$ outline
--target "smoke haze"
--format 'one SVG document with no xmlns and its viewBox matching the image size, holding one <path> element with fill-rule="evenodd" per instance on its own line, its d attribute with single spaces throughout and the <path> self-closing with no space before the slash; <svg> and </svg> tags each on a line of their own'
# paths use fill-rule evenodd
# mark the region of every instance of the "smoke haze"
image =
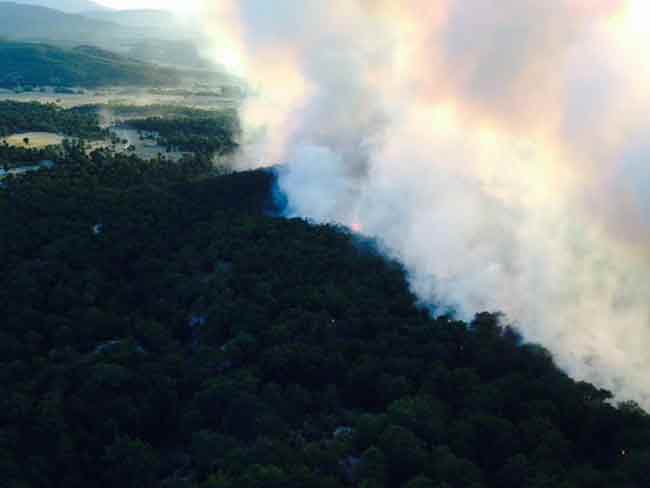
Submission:
<svg viewBox="0 0 650 488">
<path fill-rule="evenodd" d="M 203 16 L 213 58 L 248 80 L 255 92 L 243 110 L 244 124 L 258 136 L 240 157 L 247 167 L 284 162 L 278 184 L 288 198 L 291 214 L 350 225 L 382 240 L 388 253 L 400 259 L 409 270 L 412 287 L 422 302 L 452 308 L 464 319 L 482 310 L 503 311 L 528 340 L 544 344 L 571 375 L 614 391 L 619 399 L 633 399 L 650 409 L 650 293 L 650 209 L 648 156 L 650 152 L 650 64 L 644 54 L 650 45 L 650 8 L 644 0 L 437 0 L 213 0 L 205 1 Z"/>
</svg>

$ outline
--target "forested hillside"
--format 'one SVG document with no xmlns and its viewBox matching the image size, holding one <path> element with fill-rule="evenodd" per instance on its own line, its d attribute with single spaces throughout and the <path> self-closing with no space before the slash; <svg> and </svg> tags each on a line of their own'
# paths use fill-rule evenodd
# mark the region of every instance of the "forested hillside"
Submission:
<svg viewBox="0 0 650 488">
<path fill-rule="evenodd" d="M 268 487 L 549 488 L 647 487 L 650 482 L 650 418 L 633 404 L 612 407 L 606 392 L 568 378 L 541 347 L 523 344 L 514 329 L 499 327 L 496 315 L 480 314 L 470 325 L 449 317 L 433 318 L 417 307 L 400 266 L 379 255 L 374 244 L 343 229 L 276 217 L 279 203 L 273 199 L 274 172 L 267 170 L 217 176 L 205 159 L 188 159 L 179 164 L 97 152 L 90 157 L 73 145 L 54 169 L 9 180 L 0 193 L 0 362 L 0 484 L 12 488 L 229 488 Z"/>
<path fill-rule="evenodd" d="M 69 49 L 64 49 L 46 44 L 0 41 L 0 65 L 3 69 L 0 73 L 0 88 L 13 88 L 19 86 L 70 86 L 93 87 L 111 85 L 168 86 L 179 85 L 185 76 L 195 76 L 205 79 L 209 78 L 210 73 L 199 73 L 182 72 L 174 69 L 161 67 L 130 59 L 95 47 L 85 46 Z"/>
</svg>

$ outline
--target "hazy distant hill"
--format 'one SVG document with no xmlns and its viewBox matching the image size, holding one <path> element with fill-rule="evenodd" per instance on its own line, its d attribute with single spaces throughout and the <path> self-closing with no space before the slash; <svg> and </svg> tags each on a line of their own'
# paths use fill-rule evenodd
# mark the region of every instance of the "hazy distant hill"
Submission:
<svg viewBox="0 0 650 488">
<path fill-rule="evenodd" d="M 107 21 L 125 26 L 139 28 L 154 28 L 169 29 L 177 24 L 177 18 L 170 12 L 162 10 L 144 9 L 139 10 L 95 10 L 82 12 L 82 15 L 93 19 Z"/>
<path fill-rule="evenodd" d="M 17 3 L 27 5 L 32 5 L 46 7 L 70 13 L 77 13 L 94 10 L 110 11 L 111 10 L 95 2 L 88 0 L 18 0 Z"/>
<path fill-rule="evenodd" d="M 125 52 L 127 56 L 147 62 L 151 62 L 166 65 L 200 69 L 208 69 L 215 68 L 206 59 L 202 58 L 194 42 L 183 40 L 143 40 L 130 43 L 124 45 L 128 48 Z"/>
<path fill-rule="evenodd" d="M 37 41 L 68 48 L 81 44 L 90 44 L 148 62 L 204 69 L 209 67 L 200 57 L 193 41 L 194 32 L 190 25 L 176 19 L 173 14 L 161 10 L 87 11 L 82 14 L 72 14 L 44 7 L 0 1 L 0 38 L 19 41 Z"/>
<path fill-rule="evenodd" d="M 78 43 L 92 43 L 111 38 L 130 37 L 132 30 L 124 26 L 109 22 L 85 17 L 39 6 L 26 5 L 9 2 L 0 2 L 0 36 L 16 40 L 31 40 L 68 41 Z"/>
<path fill-rule="evenodd" d="M 3 69 L 0 73 L 0 87 L 11 88 L 18 86 L 74 86 L 93 87 L 103 85 L 174 85 L 181 81 L 182 73 L 176 70 L 157 66 L 134 60 L 91 46 L 83 46 L 72 49 L 64 49 L 44 44 L 0 41 L 0 65 Z"/>
<path fill-rule="evenodd" d="M 161 40 L 175 42 L 186 42 L 197 37 L 198 30 L 190 18 L 182 18 L 164 10 L 142 9 L 140 10 L 119 10 L 82 12 L 82 15 L 90 19 L 103 21 L 122 26 L 124 29 L 129 29 L 141 39 L 145 39 L 151 42 L 156 42 Z"/>
</svg>

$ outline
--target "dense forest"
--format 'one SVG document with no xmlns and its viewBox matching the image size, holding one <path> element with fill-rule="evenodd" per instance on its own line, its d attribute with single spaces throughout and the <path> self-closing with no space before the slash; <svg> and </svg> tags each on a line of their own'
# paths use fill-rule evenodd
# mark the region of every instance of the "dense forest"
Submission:
<svg viewBox="0 0 650 488">
<path fill-rule="evenodd" d="M 374 243 L 341 228 L 279 218 L 282 202 L 275 196 L 273 170 L 217 175 L 206 158 L 187 158 L 178 164 L 98 151 L 91 154 L 73 143 L 52 169 L 8 179 L 0 194 L 0 304 L 0 470 L 3 485 L 12 488 L 284 488 L 297 487 L 520 488 L 646 488 L 650 482 L 650 418 L 634 404 L 610 405 L 610 393 L 566 377 L 542 347 L 523 343 L 514 329 L 500 326 L 498 315 L 480 314 L 469 324 L 445 315 L 436 319 L 418 307 L 399 265 L 382 257 Z"/>
<path fill-rule="evenodd" d="M 61 152 L 58 148 L 52 147 L 48 147 L 40 149 L 34 148 L 27 148 L 12 146 L 4 143 L 0 145 L 0 176 L 2 176 L 2 170 L 23 166 L 30 166 L 45 161 L 53 161 L 60 157 Z"/>
<path fill-rule="evenodd" d="M 80 107 L 65 109 L 54 104 L 43 104 L 35 102 L 28 102 L 0 101 L 0 137 L 22 132 L 37 131 L 49 132 L 89 139 L 101 139 L 108 136 L 107 131 L 101 129 L 99 125 L 99 116 L 97 110 L 92 107 Z"/>
<path fill-rule="evenodd" d="M 165 116 L 157 116 L 128 120 L 127 125 L 140 131 L 157 133 L 157 143 L 172 150 L 186 151 L 209 154 L 232 152 L 237 147 L 236 142 L 239 138 L 240 130 L 237 114 L 235 110 L 213 111 L 189 110 L 184 113 Z"/>
</svg>

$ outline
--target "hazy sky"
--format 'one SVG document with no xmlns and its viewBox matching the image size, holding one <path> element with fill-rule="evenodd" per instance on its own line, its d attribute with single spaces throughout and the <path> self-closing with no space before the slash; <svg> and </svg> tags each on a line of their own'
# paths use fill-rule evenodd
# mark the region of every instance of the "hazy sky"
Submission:
<svg viewBox="0 0 650 488">
<path fill-rule="evenodd" d="M 196 8 L 198 1 L 196 0 L 95 0 L 101 4 L 112 8 L 121 9 L 138 9 L 142 8 L 161 9 L 167 9 L 179 11 L 190 11 Z"/>
</svg>

